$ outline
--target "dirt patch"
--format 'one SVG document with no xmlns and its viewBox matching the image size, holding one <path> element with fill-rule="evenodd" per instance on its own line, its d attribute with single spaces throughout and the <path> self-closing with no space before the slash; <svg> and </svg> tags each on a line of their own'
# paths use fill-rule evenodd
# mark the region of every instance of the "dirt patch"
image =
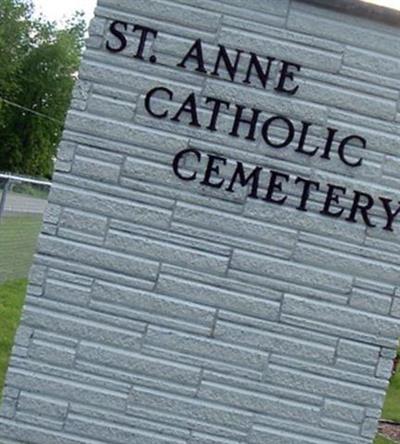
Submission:
<svg viewBox="0 0 400 444">
<path fill-rule="evenodd" d="M 381 421 L 379 425 L 379 432 L 386 437 L 400 444 L 400 424 L 383 421 Z"/>
</svg>

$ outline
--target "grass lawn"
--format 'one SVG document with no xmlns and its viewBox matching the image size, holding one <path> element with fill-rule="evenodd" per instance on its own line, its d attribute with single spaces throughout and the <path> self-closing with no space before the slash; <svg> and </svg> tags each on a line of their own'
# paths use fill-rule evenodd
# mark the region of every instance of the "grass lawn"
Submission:
<svg viewBox="0 0 400 444">
<path fill-rule="evenodd" d="M 14 184 L 12 188 L 13 193 L 21 194 L 25 196 L 30 196 L 36 198 L 47 200 L 49 192 L 49 186 L 39 185 L 35 185 L 27 183 L 20 183 L 18 184 Z M 48 179 L 42 179 L 45 181 Z"/>
<path fill-rule="evenodd" d="M 28 275 L 41 225 L 42 215 L 22 215 L 20 216 L 11 216 L 3 217 L 0 221 L 0 249 L 1 253 L 0 260 L 0 283 L 9 280 L 24 278 Z"/>
<path fill-rule="evenodd" d="M 394 421 L 400 423 L 400 368 L 391 380 L 391 383 L 388 390 L 383 410 L 383 417 L 388 420 Z"/>
<path fill-rule="evenodd" d="M 387 392 L 385 401 L 382 413 L 382 417 L 387 420 L 393 421 L 400 424 L 400 366 L 396 373 L 392 378 Z M 379 435 L 374 442 L 374 444 L 394 444 L 394 442 L 385 438 Z"/>
<path fill-rule="evenodd" d="M 16 330 L 19 323 L 21 311 L 23 304 L 27 282 L 26 280 L 17 280 L 19 281 L 8 282 L 0 286 L 0 395 L 2 391 L 9 358 Z"/>
<path fill-rule="evenodd" d="M 377 437 L 374 442 L 374 444 L 394 444 L 393 441 L 390 440 L 386 438 L 381 436 L 377 436 Z"/>
</svg>

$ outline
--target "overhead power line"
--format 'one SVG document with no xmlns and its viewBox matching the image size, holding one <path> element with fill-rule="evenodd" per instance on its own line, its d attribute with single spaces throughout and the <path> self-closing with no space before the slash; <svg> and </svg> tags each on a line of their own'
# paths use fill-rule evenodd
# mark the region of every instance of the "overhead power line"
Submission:
<svg viewBox="0 0 400 444">
<path fill-rule="evenodd" d="M 9 105 L 24 111 L 32 114 L 38 117 L 46 119 L 62 125 L 64 123 L 47 115 L 36 111 L 18 104 L 14 102 L 8 100 L 4 98 L 0 97 L 0 101 L 1 101 Z"/>
</svg>

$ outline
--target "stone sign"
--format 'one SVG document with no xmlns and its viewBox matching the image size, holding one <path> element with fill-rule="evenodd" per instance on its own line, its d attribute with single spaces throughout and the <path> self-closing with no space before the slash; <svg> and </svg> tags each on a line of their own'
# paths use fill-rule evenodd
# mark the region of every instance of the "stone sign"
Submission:
<svg viewBox="0 0 400 444">
<path fill-rule="evenodd" d="M 400 148 L 399 144 L 400 14 L 357 1 L 243 0 L 99 0 L 59 152 L 52 191 L 31 273 L 23 319 L 16 338 L 0 413 L 0 437 L 13 443 L 48 444 L 372 444 L 400 332 Z"/>
</svg>

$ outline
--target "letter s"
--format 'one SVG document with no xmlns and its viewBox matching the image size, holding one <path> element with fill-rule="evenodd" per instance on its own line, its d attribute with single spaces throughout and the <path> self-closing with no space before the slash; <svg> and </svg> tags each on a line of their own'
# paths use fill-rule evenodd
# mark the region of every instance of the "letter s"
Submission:
<svg viewBox="0 0 400 444">
<path fill-rule="evenodd" d="M 117 38 L 120 42 L 120 46 L 116 48 L 112 47 L 109 41 L 107 39 L 106 46 L 107 50 L 114 53 L 118 53 L 123 51 L 127 46 L 127 40 L 124 34 L 120 31 L 116 27 L 121 24 L 126 32 L 128 28 L 128 23 L 120 21 L 114 21 L 110 26 L 110 30 L 111 34 Z"/>
</svg>

